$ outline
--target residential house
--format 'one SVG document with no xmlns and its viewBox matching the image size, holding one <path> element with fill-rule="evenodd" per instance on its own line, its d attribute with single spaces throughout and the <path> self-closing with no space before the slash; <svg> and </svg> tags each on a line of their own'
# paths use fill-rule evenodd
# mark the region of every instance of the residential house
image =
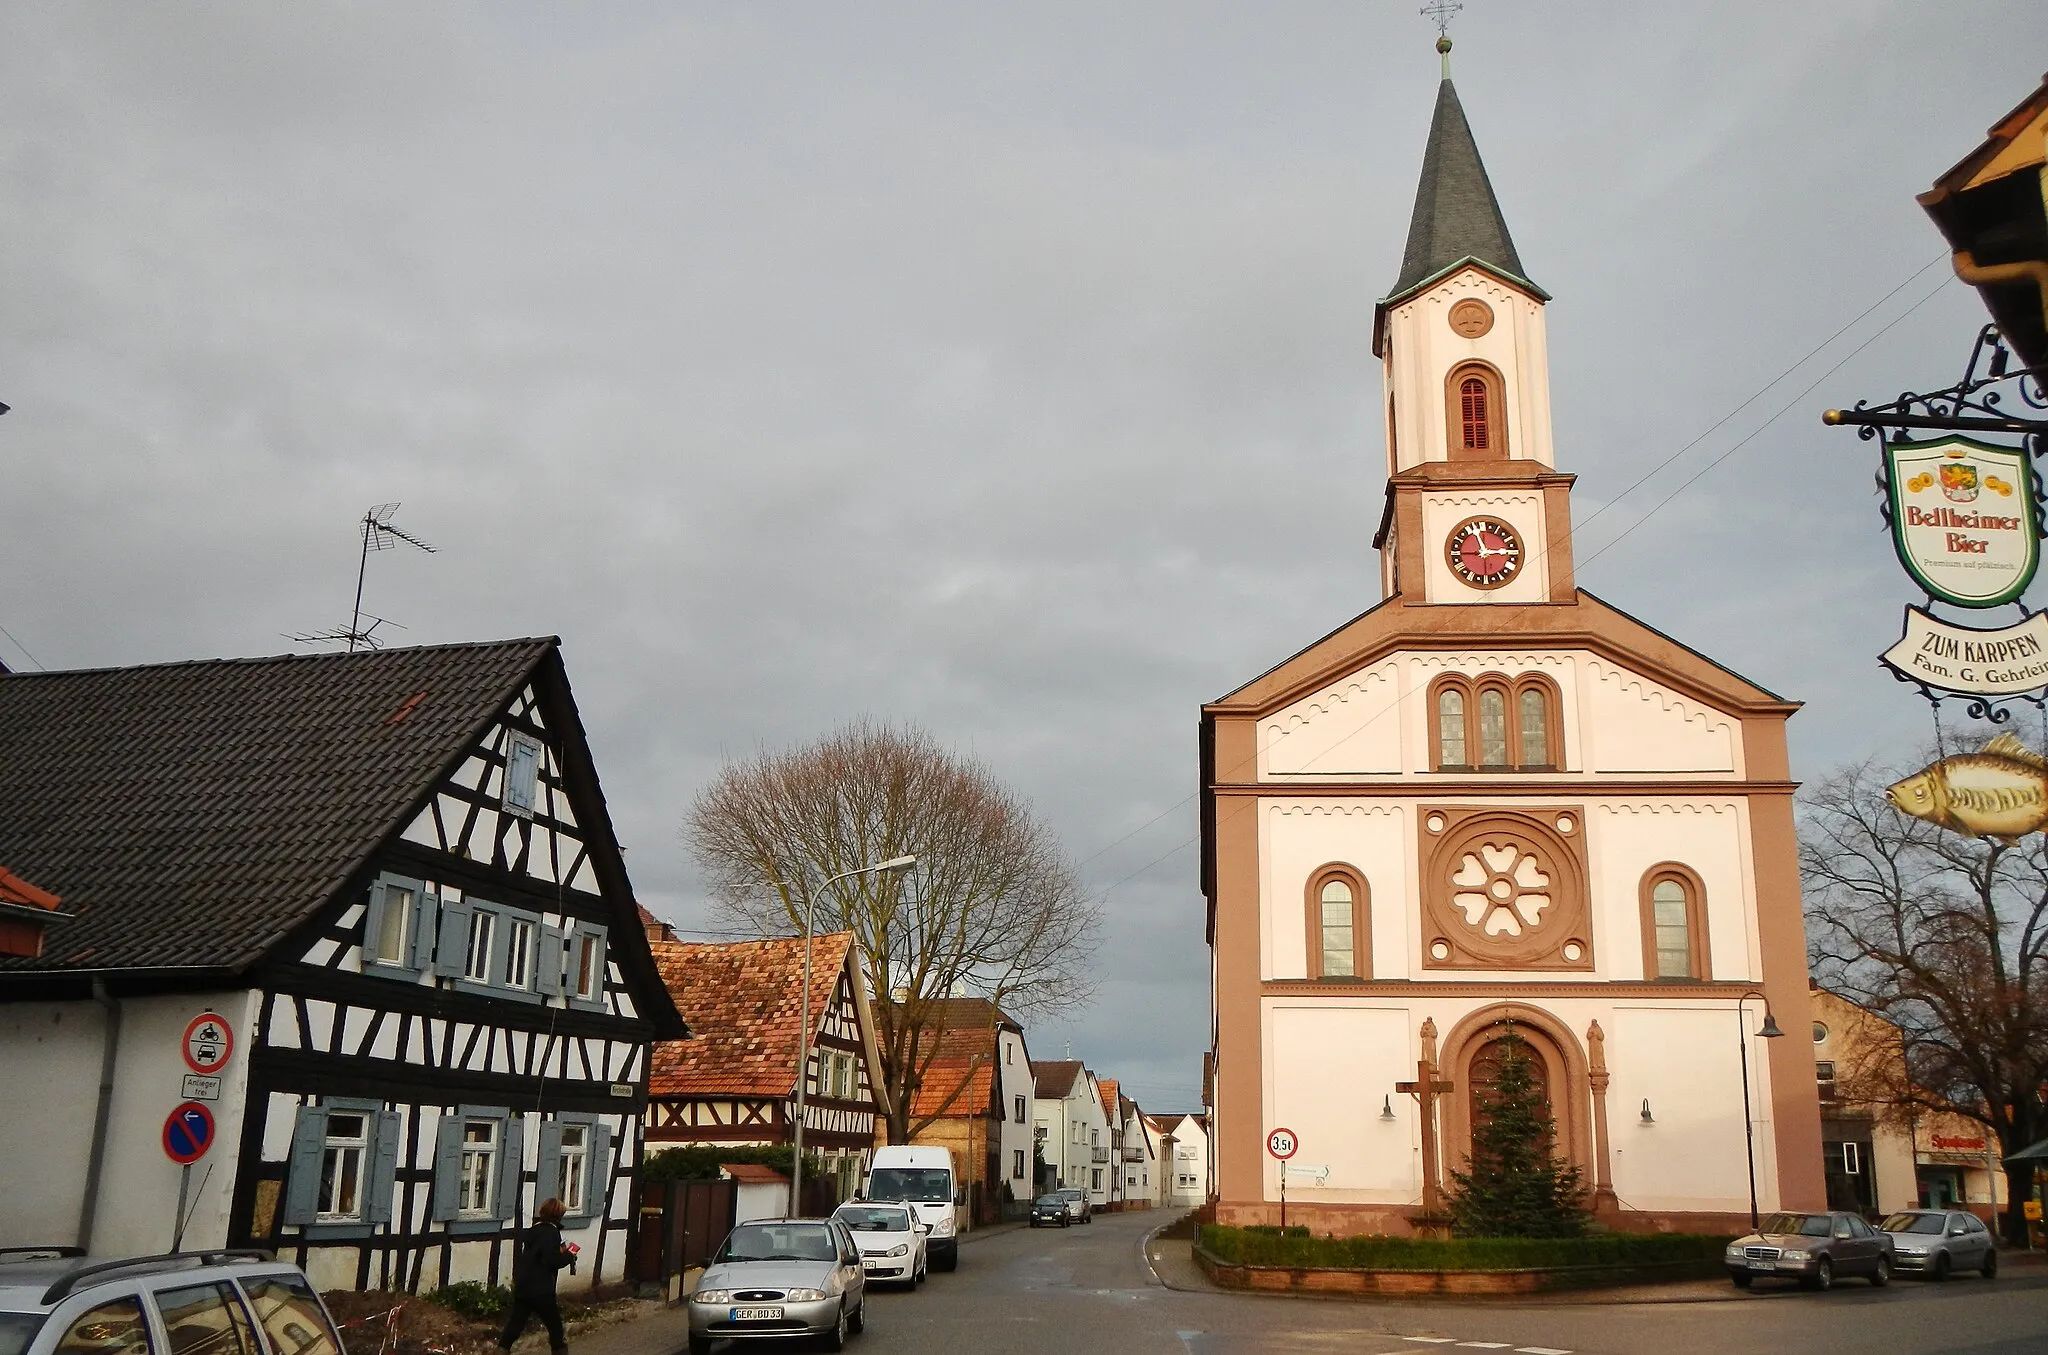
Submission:
<svg viewBox="0 0 2048 1355">
<path fill-rule="evenodd" d="M 1096 1084 L 1097 1093 L 1102 1102 L 1105 1122 L 1105 1141 L 1109 1147 L 1110 1153 L 1105 1173 L 1106 1209 L 1119 1208 L 1124 1198 L 1121 1164 L 1122 1123 L 1119 1111 L 1119 1080 L 1098 1078 Z"/>
<path fill-rule="evenodd" d="M 1034 1061 L 1034 1128 L 1039 1134 L 1049 1183 L 1041 1188 L 1077 1187 L 1089 1190 L 1092 1205 L 1106 1205 L 1111 1157 L 1108 1142 L 1108 1121 L 1093 1074 L 1078 1060 Z"/>
<path fill-rule="evenodd" d="M 556 639 L 0 675 L 0 859 L 64 906 L 49 915 L 40 954 L 0 957 L 0 1058 L 11 1092 L 0 1099 L 0 1136 L 34 1148 L 0 1157 L 0 1245 L 73 1243 L 105 1255 L 165 1251 L 182 1202 L 184 1248 L 264 1247 L 302 1264 L 321 1288 L 417 1289 L 510 1277 L 519 1230 L 543 1198 L 563 1198 L 585 1285 L 622 1279 L 650 1047 L 687 1033 L 655 972 Z"/>
<path fill-rule="evenodd" d="M 1167 1177 L 1166 1204 L 1176 1207 L 1199 1207 L 1208 1199 L 1211 1162 L 1209 1133 L 1206 1117 L 1192 1114 L 1159 1116 L 1156 1122 L 1163 1141 L 1161 1163 L 1162 1174 Z"/>
<path fill-rule="evenodd" d="M 1027 1206 L 1032 1196 L 1031 1167 L 1033 1140 L 1031 1105 L 1035 1090 L 1022 1026 L 982 998 L 937 999 L 926 1004 L 925 1015 L 935 1046 L 919 1077 L 909 1119 L 912 1143 L 951 1147 L 959 1166 L 973 1224 L 998 1222 L 1007 1206 Z"/>
<path fill-rule="evenodd" d="M 1145 1119 L 1137 1103 L 1125 1095 L 1118 1095 L 1118 1120 L 1121 1130 L 1118 1140 L 1118 1171 L 1121 1179 L 1124 1207 L 1134 1209 L 1153 1208 L 1157 1203 L 1157 1160 Z"/>
<path fill-rule="evenodd" d="M 799 1073 L 805 1078 L 804 1155 L 825 1161 L 839 1199 L 849 1198 L 865 1170 L 883 1105 L 874 1019 L 853 935 L 844 931 L 810 939 L 809 1028 L 802 1021 L 806 941 L 799 937 L 719 944 L 679 942 L 665 925 L 648 915 L 649 944 L 668 992 L 692 1028 L 692 1039 L 657 1044 L 653 1059 L 646 1128 L 649 1151 L 692 1144 L 781 1145 L 793 1143 Z"/>
</svg>

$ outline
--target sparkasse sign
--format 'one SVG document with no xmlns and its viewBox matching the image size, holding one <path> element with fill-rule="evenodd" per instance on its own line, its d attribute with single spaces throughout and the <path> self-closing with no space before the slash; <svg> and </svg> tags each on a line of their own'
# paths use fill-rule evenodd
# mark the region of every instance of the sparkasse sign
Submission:
<svg viewBox="0 0 2048 1355">
<path fill-rule="evenodd" d="M 1970 608 L 1994 607 L 2017 601 L 2033 578 L 2039 563 L 2037 518 L 2031 468 L 2024 450 L 1981 443 L 1959 435 L 1924 442 L 1894 441 L 1885 446 L 1886 489 L 1895 549 L 1908 574 L 1935 600 Z"/>
</svg>

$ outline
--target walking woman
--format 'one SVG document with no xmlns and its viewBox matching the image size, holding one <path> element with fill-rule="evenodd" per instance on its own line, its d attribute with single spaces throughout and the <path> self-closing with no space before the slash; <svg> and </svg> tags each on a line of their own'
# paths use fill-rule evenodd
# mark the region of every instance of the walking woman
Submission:
<svg viewBox="0 0 2048 1355">
<path fill-rule="evenodd" d="M 530 1316 L 539 1318 L 549 1335 L 551 1355 L 568 1355 L 555 1289 L 558 1270 L 574 1264 L 575 1254 L 564 1244 L 559 1224 L 566 1211 L 562 1200 L 550 1197 L 536 1208 L 535 1219 L 518 1254 L 513 1276 L 512 1301 L 507 1322 L 498 1342 L 501 1351 L 509 1352 L 525 1327 Z"/>
</svg>

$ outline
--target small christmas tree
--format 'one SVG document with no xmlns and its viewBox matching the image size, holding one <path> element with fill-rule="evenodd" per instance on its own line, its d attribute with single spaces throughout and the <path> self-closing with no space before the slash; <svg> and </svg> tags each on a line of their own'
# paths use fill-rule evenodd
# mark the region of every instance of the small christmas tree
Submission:
<svg viewBox="0 0 2048 1355">
<path fill-rule="evenodd" d="M 1476 1089 L 1475 1103 L 1486 1111 L 1474 1128 L 1468 1172 L 1451 1171 L 1453 1186 L 1446 1192 L 1455 1235 L 1477 1237 L 1573 1237 L 1584 1233 L 1588 1215 L 1580 1168 L 1560 1163 L 1554 1153 L 1555 1123 L 1536 1078 L 1533 1060 L 1527 1045 L 1511 1026 L 1494 1047 L 1496 1063 L 1490 1077 Z"/>
</svg>

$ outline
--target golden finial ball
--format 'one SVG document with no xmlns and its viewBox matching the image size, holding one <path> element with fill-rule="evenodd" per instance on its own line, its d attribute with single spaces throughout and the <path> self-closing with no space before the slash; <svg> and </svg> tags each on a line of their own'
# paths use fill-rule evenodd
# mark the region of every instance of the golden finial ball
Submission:
<svg viewBox="0 0 2048 1355">
<path fill-rule="evenodd" d="M 1436 50 L 1441 54 L 1447 55 L 1452 50 L 1452 42 L 1447 35 L 1441 35 L 1436 43 Z"/>
</svg>

